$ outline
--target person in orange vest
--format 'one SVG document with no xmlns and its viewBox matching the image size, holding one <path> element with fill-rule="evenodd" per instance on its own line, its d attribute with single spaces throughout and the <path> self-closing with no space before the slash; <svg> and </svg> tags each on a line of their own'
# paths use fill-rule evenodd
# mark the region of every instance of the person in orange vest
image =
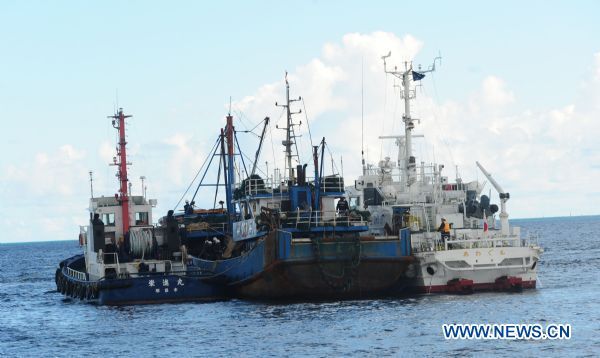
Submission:
<svg viewBox="0 0 600 358">
<path fill-rule="evenodd" d="M 450 225 L 445 218 L 442 218 L 442 222 L 439 228 L 438 229 L 441 233 L 442 242 L 445 242 L 450 236 Z"/>
</svg>

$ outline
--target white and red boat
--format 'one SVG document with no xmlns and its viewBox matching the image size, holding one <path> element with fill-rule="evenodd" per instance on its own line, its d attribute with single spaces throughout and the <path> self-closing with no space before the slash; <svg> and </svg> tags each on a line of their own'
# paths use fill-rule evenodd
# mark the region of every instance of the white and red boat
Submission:
<svg viewBox="0 0 600 358">
<path fill-rule="evenodd" d="M 365 209 L 370 213 L 369 235 L 397 235 L 400 230 L 407 227 L 411 229 L 411 248 L 416 260 L 406 273 L 411 279 L 412 291 L 425 293 L 450 292 L 466 293 L 481 290 L 518 290 L 536 287 L 538 262 L 543 251 L 533 236 L 522 237 L 519 227 L 509 226 L 506 203 L 510 197 L 478 161 L 477 165 L 499 195 L 500 207 L 490 203 L 490 195 L 482 195 L 485 184 L 476 181 L 466 182 L 457 177 L 452 183 L 443 173 L 444 166 L 436 163 L 426 164 L 421 161 L 418 165 L 412 150 L 412 138 L 424 136 L 412 134 L 417 120 L 411 117 L 410 101 L 415 98 L 416 92 L 410 83 L 422 80 L 426 73 L 434 71 L 436 61 L 427 71 L 413 70 L 412 63 L 405 63 L 404 70 L 387 71 L 386 64 L 387 55 L 383 57 L 385 72 L 400 79 L 405 109 L 403 117 L 405 135 L 379 137 L 383 139 L 394 139 L 398 147 L 397 162 L 387 157 L 376 165 L 367 165 L 363 158 L 363 172 L 353 187 L 347 187 L 346 193 L 351 207 L 361 210 Z M 443 240 L 438 228 L 444 217 L 450 225 L 450 233 Z M 501 225 L 496 226 L 497 212 Z"/>
</svg>

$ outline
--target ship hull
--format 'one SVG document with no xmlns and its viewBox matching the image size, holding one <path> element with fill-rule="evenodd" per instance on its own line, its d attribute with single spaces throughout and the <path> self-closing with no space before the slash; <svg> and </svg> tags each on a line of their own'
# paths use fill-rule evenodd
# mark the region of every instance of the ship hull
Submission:
<svg viewBox="0 0 600 358">
<path fill-rule="evenodd" d="M 320 263 L 313 260 L 296 262 L 279 261 L 260 274 L 246 281 L 236 284 L 235 292 L 239 297 L 257 299 L 339 299 L 362 298 L 390 294 L 403 285 L 405 279 L 403 274 L 411 261 L 409 257 L 395 260 L 365 260 L 354 267 L 349 267 L 346 260 L 336 260 L 325 263 Z"/>
<path fill-rule="evenodd" d="M 220 261 L 211 261 L 194 258 L 194 265 L 205 271 L 213 271 L 213 281 L 227 286 L 231 295 L 235 297 L 257 299 L 334 299 L 357 298 L 396 293 L 408 284 L 405 274 L 408 265 L 415 259 L 408 255 L 408 236 L 403 240 L 398 239 L 380 240 L 358 238 L 342 241 L 338 239 L 293 239 L 289 232 L 275 231 L 257 241 L 253 249 L 239 257 Z"/>
<path fill-rule="evenodd" d="M 415 253 L 415 265 L 409 269 L 408 275 L 413 277 L 410 291 L 418 293 L 469 293 L 479 291 L 520 291 L 524 289 L 535 289 L 537 278 L 537 264 L 540 252 L 538 248 L 526 247 L 497 247 L 495 248 L 476 248 Z"/>
<path fill-rule="evenodd" d="M 123 305 L 169 303 L 174 302 L 214 301 L 226 298 L 224 291 L 221 287 L 205 282 L 204 278 L 178 274 L 158 274 L 150 273 L 136 277 L 95 280 L 88 280 L 82 277 L 74 277 L 68 268 L 79 267 L 84 259 L 82 254 L 63 261 L 57 270 L 55 279 L 58 291 L 68 297 L 102 305 L 111 305 L 118 306 Z"/>
</svg>

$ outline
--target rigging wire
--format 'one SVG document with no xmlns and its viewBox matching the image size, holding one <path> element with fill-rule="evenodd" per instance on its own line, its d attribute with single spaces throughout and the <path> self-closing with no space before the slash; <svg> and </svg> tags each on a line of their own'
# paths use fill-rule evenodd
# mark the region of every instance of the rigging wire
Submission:
<svg viewBox="0 0 600 358">
<path fill-rule="evenodd" d="M 388 74 L 386 71 L 385 76 L 385 80 L 384 99 L 384 103 L 382 123 L 381 135 L 385 135 L 385 123 L 387 104 L 387 100 L 388 80 Z M 380 159 L 381 160 L 383 149 L 383 142 L 384 141 L 380 140 L 380 151 L 379 155 Z"/>
<path fill-rule="evenodd" d="M 274 170 L 276 169 L 276 165 L 277 161 L 276 160 L 276 156 L 274 146 L 274 140 L 272 128 L 272 123 L 273 122 L 269 121 L 269 133 L 271 140 L 272 153 L 273 157 Z M 279 117 L 276 122 L 280 121 L 283 116 L 284 112 L 284 109 L 282 109 L 280 113 Z"/>
<path fill-rule="evenodd" d="M 253 160 L 249 156 L 244 153 L 240 152 L 249 162 L 249 164 L 254 164 Z M 262 173 L 262 174 L 267 176 L 268 178 L 268 174 L 266 173 L 257 165 L 256 169 Z"/>
<path fill-rule="evenodd" d="M 305 116 L 305 118 L 307 125 L 310 141 L 311 146 L 311 150 L 312 150 L 313 144 L 312 136 L 310 128 L 309 121 L 305 105 L 304 98 L 301 99 Z"/>
<path fill-rule="evenodd" d="M 446 147 L 450 156 L 450 159 L 452 164 L 456 169 L 456 164 L 451 146 L 448 143 L 445 136 L 442 135 L 441 138 L 443 143 Z M 436 85 L 434 72 L 432 72 L 431 75 L 432 82 L 434 90 L 435 99 L 437 103 L 440 103 L 439 96 L 437 91 L 437 87 Z M 438 109 L 436 105 L 433 106 L 434 109 L 433 112 L 433 118 L 437 128 L 441 127 L 440 126 L 437 117 L 439 116 Z M 456 173 L 456 174 L 458 178 L 458 173 Z"/>
<path fill-rule="evenodd" d="M 325 146 L 329 154 L 330 158 L 332 162 L 332 165 L 333 173 L 331 174 L 335 175 L 335 174 L 340 172 L 336 165 L 335 166 L 335 161 L 333 157 L 333 155 L 329 147 L 330 146 Z"/>
<path fill-rule="evenodd" d="M 300 157 L 300 153 L 298 149 L 298 142 L 297 138 L 301 138 L 301 136 L 296 136 L 296 135 L 294 127 L 293 125 L 291 129 L 294 140 L 294 144 L 296 152 L 296 163 L 299 164 L 301 163 Z"/>
<path fill-rule="evenodd" d="M 219 155 L 219 162 L 217 179 L 215 189 L 215 193 L 213 205 L 213 209 L 216 209 L 216 201 L 219 189 L 220 178 L 221 174 L 221 167 L 223 162 L 222 157 L 223 156 Z"/>
<path fill-rule="evenodd" d="M 249 177 L 247 169 L 243 158 L 243 154 L 237 138 L 238 137 L 234 135 L 235 140 L 235 144 L 237 145 L 238 150 L 241 155 L 240 156 L 243 166 L 244 172 L 246 173 L 246 177 Z M 241 175 L 240 176 L 241 178 Z"/>
<path fill-rule="evenodd" d="M 396 120 L 397 120 L 399 99 L 402 94 L 400 89 L 400 93 L 396 93 L 397 89 L 396 85 L 394 85 L 394 90 L 395 94 L 394 99 L 395 99 L 394 104 L 394 108 L 392 116 L 392 128 L 390 132 L 393 136 L 395 132 L 395 128 Z M 387 153 L 391 153 L 392 144 L 396 142 L 390 140 L 389 142 L 388 140 L 388 148 Z M 384 159 L 380 156 L 380 160 Z M 407 114 L 405 115 L 409 115 L 411 114 Z M 383 146 L 383 142 L 382 140 L 382 144 Z"/>
<path fill-rule="evenodd" d="M 365 174 L 365 169 L 364 146 L 364 54 L 361 60 L 361 156 L 363 175 Z M 312 143 L 312 138 L 311 140 L 311 145 Z"/>
<path fill-rule="evenodd" d="M 174 210 L 178 207 L 183 199 L 186 195 L 193 184 L 194 183 L 210 157 L 213 155 L 216 148 L 220 141 L 220 136 L 218 137 L 216 141 L 211 150 L 210 150 L 208 155 L 194 177 L 194 179 L 192 180 L 182 196 L 177 203 L 173 209 Z M 212 162 L 212 157 L 211 160 Z"/>
</svg>

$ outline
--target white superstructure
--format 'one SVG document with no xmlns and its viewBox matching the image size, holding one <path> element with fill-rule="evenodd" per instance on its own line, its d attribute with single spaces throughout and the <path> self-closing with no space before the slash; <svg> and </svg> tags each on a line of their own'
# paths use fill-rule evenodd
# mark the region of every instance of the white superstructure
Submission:
<svg viewBox="0 0 600 358">
<path fill-rule="evenodd" d="M 543 250 L 532 237 L 521 238 L 520 228 L 509 226 L 506 202 L 510 197 L 483 167 L 478 161 L 478 167 L 498 192 L 501 204 L 499 229 L 495 225 L 498 206 L 490 203 L 490 197 L 482 194 L 484 184 L 475 181 L 465 182 L 458 177 L 452 182 L 443 174 L 445 165 L 418 163 L 412 151 L 412 138 L 424 136 L 412 134 L 417 120 L 411 117 L 410 100 L 415 98 L 416 93 L 409 83 L 422 79 L 427 72 L 435 71 L 436 59 L 431 67 L 426 70 L 414 71 L 411 63 L 404 63 L 404 70 L 389 71 L 385 62 L 390 54 L 382 57 L 385 72 L 401 79 L 401 96 L 406 107 L 403 117 L 404 135 L 379 137 L 383 140 L 393 139 L 398 147 L 396 162 L 387 156 L 376 165 L 363 165 L 363 175 L 356 180 L 355 185 L 346 188 L 350 206 L 360 210 L 368 210 L 370 214 L 370 235 L 396 235 L 400 228 L 410 227 L 412 250 L 417 260 L 407 274 L 414 279 L 414 289 L 421 292 L 463 292 L 481 289 L 515 289 L 536 287 L 537 263 Z M 438 228 L 444 217 L 451 226 L 449 237 L 443 240 Z"/>
</svg>

